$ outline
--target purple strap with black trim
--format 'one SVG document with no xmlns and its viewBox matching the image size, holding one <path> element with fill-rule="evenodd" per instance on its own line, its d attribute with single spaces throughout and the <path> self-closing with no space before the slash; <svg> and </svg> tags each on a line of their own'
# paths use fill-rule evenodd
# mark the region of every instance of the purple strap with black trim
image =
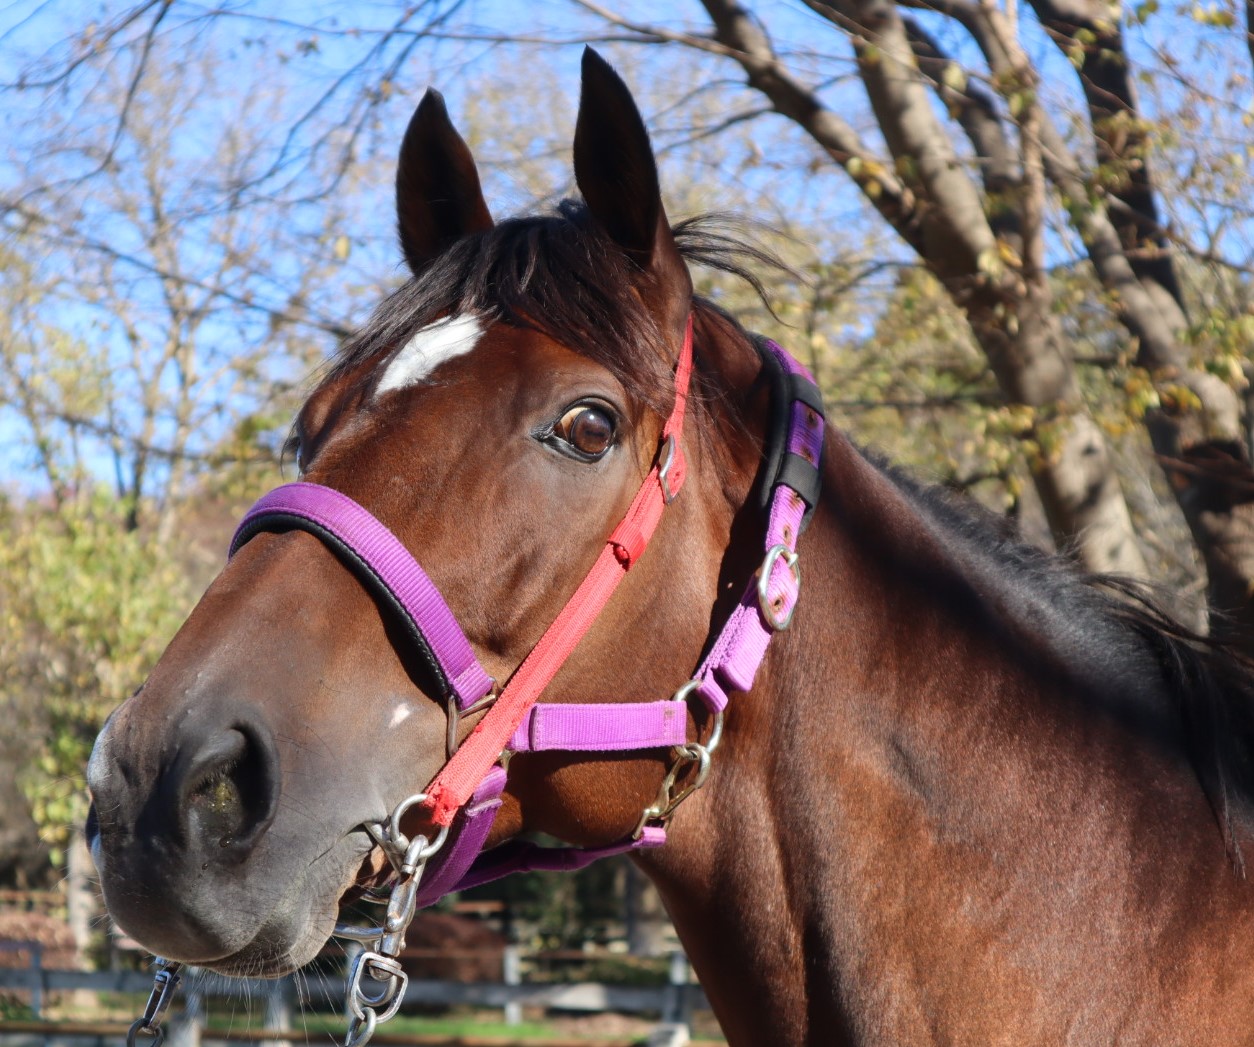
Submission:
<svg viewBox="0 0 1254 1047">
<path fill-rule="evenodd" d="M 463 712 L 490 693 L 494 686 L 434 583 L 391 531 L 346 494 L 315 484 L 299 482 L 280 486 L 262 497 L 244 516 L 231 543 L 231 555 L 259 532 L 299 529 L 311 532 L 362 569 L 375 588 L 402 614 L 441 684 Z M 800 582 L 795 549 L 810 508 L 798 487 L 817 492 L 825 428 L 820 397 L 809 373 L 776 343 L 762 339 L 762 350 L 771 353 L 793 382 L 788 400 L 787 454 L 772 483 L 763 567 L 748 586 L 694 675 L 695 691 L 712 713 L 725 710 L 730 692 L 750 690 L 773 633 L 787 626 L 798 599 Z M 444 848 L 430 863 L 419 890 L 417 904 L 426 907 L 445 895 L 521 871 L 579 869 L 605 856 L 664 844 L 665 828 L 646 824 L 638 836 L 599 848 L 550 848 L 515 840 L 481 854 L 506 786 L 506 768 L 497 765 L 487 774 L 454 823 Z M 667 748 L 687 743 L 688 704 L 678 696 L 667 700 L 641 703 L 539 704 L 533 706 L 509 742 L 510 751 L 618 751 Z"/>
<path fill-rule="evenodd" d="M 440 592 L 406 548 L 389 529 L 347 495 L 321 485 L 297 482 L 280 486 L 263 496 L 249 509 L 238 526 L 230 546 L 230 556 L 258 532 L 299 526 L 344 551 L 369 571 L 392 598 L 396 607 L 408 620 L 446 690 L 455 697 L 460 710 L 464 711 L 490 692 L 495 682 L 482 668 Z M 296 521 L 315 526 L 308 529 Z"/>
<path fill-rule="evenodd" d="M 797 489 L 780 482 L 772 495 L 765 542 L 770 562 L 764 598 L 757 579 L 750 583 L 693 678 L 698 682 L 696 692 L 711 711 L 720 712 L 728 705 L 728 692 L 750 690 L 775 628 L 770 621 L 789 621 L 799 597 L 800 574 L 795 562 L 796 548 L 808 506 Z M 823 415 L 797 398 L 789 404 L 790 416 L 786 451 L 812 466 L 817 474 L 821 466 L 825 426 Z M 810 373 L 777 344 L 768 340 L 764 343 L 788 373 L 813 383 Z M 771 557 L 770 550 L 779 548 L 788 552 Z"/>
</svg>

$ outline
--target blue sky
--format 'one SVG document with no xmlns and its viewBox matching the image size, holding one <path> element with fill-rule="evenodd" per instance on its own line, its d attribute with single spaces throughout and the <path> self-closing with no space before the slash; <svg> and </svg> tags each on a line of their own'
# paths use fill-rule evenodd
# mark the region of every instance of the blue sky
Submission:
<svg viewBox="0 0 1254 1047">
<path fill-rule="evenodd" d="M 326 199 L 255 216 L 254 238 L 272 247 L 246 284 L 254 304 L 282 311 L 296 273 L 327 262 L 341 235 L 348 239 L 348 258 L 336 260 L 308 309 L 328 321 L 357 321 L 398 270 L 391 220 L 392 156 L 421 89 L 432 82 L 445 92 L 454 118 L 472 135 L 493 210 L 504 215 L 569 187 L 568 146 L 577 92 L 578 46 L 526 49 L 488 41 L 492 33 L 573 41 L 599 24 L 566 0 L 472 0 L 458 7 L 447 40 L 412 42 L 399 37 L 371 54 L 377 34 L 398 19 L 400 4 L 301 4 L 301 26 L 283 21 L 291 5 L 233 2 L 233 17 L 208 18 L 209 5 L 174 3 L 157 33 L 157 56 L 175 59 L 155 88 L 180 103 L 180 124 L 171 131 L 172 161 L 181 173 L 169 190 L 194 212 L 195 192 L 210 200 L 225 178 L 219 166 L 224 143 L 252 121 L 269 120 L 274 128 L 248 172 L 274 168 L 250 193 L 296 199 L 326 184 L 306 164 L 333 114 L 353 113 L 364 85 L 375 86 L 396 63 L 387 98 L 369 112 L 355 145 L 354 181 Z M 906 257 L 849 184 L 786 120 L 768 115 L 749 125 L 751 136 L 680 147 L 694 125 L 720 120 L 733 107 L 760 104 L 738 85 L 744 77 L 733 64 L 664 48 L 618 44 L 607 48 L 641 98 L 673 193 L 693 206 L 718 208 L 749 199 L 768 222 L 808 221 L 819 257 L 853 248 Z M 142 247 L 103 197 L 74 196 L 74 178 L 90 166 L 116 115 L 98 101 L 126 79 L 135 51 L 117 63 L 89 62 L 53 92 L 6 92 L 2 115 L 7 149 L 0 156 L 0 199 L 27 193 L 32 177 L 65 181 L 56 205 L 78 213 L 78 228 L 119 250 Z M 1178 153 L 1186 166 L 1208 151 L 1249 149 L 1247 55 L 1240 30 L 1209 25 L 1185 4 L 1164 10 L 1130 33 L 1137 62 L 1161 71 L 1142 85 L 1148 111 L 1182 111 L 1179 130 L 1198 139 Z M 69 56 L 91 27 L 115 16 L 120 6 L 51 0 L 18 0 L 0 6 L 0 70 L 25 71 Z M 812 79 L 830 81 L 824 96 L 876 148 L 881 148 L 846 44 L 795 1 L 759 5 L 782 54 L 791 56 L 826 38 L 833 43 L 801 66 Z M 124 375 L 125 344 L 108 307 L 65 298 L 42 317 L 94 349 L 109 374 Z M 1249 262 L 1248 217 L 1199 197 L 1178 201 L 1178 223 L 1201 239 L 1222 218 L 1229 224 L 1219 247 L 1241 262 Z M 219 354 L 269 338 L 266 314 L 225 307 L 203 334 Z M 1066 129 L 1067 100 L 1075 97 L 1075 79 L 1064 57 L 1037 32 L 1026 41 L 1049 81 L 1045 102 Z M 189 219 L 175 248 L 181 268 L 191 272 L 216 260 L 211 215 Z M 0 472 L 10 479 L 27 476 L 32 457 L 25 431 L 0 409 Z M 623 3 L 636 18 L 683 30 L 707 25 L 699 3 Z M 206 417 L 198 446 L 212 446 L 238 412 L 264 404 L 264 392 L 230 403 L 227 386 L 205 393 L 225 400 L 221 418 Z M 53 249 L 33 262 L 53 278 L 100 261 L 89 253 Z M 1218 100 L 1204 112 L 1205 127 L 1190 128 L 1181 105 L 1187 78 Z M 291 348 L 262 367 L 261 383 L 296 379 Z M 930 24 L 945 45 L 964 58 L 971 50 L 958 31 L 933 18 Z M 123 180 L 140 171 L 143 157 L 123 141 L 115 157 Z M 132 304 L 157 301 L 154 282 L 135 272 Z M 314 232 L 335 208 L 343 212 L 343 225 L 318 240 L 296 234 Z M 107 477 L 106 448 L 87 448 L 87 459 Z M 310 348 L 324 353 L 331 344 L 325 333 L 305 332 Z M 335 80 L 362 61 L 363 77 L 336 89 Z M 1050 251 L 1061 261 L 1076 246 L 1056 239 Z M 159 310 L 142 333 L 156 342 L 160 337 Z M 289 141 L 283 129 L 313 110 Z M 95 154 L 77 148 L 95 139 Z"/>
</svg>

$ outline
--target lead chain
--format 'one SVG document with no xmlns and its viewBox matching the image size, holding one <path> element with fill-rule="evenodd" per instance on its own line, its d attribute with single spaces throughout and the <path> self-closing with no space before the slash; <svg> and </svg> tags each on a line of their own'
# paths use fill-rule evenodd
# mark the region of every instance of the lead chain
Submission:
<svg viewBox="0 0 1254 1047">
<path fill-rule="evenodd" d="M 165 1038 L 165 1032 L 161 1025 L 160 1019 L 169 1006 L 180 979 L 178 972 L 183 964 L 157 958 L 157 971 L 154 977 L 154 983 L 142 1015 L 130 1027 L 127 1034 L 127 1047 L 135 1047 L 140 1034 L 152 1038 L 149 1047 L 160 1047 Z"/>
<path fill-rule="evenodd" d="M 404 998 L 408 977 L 400 965 L 399 955 L 404 946 L 406 933 L 416 911 L 418 891 L 427 862 L 443 845 L 449 831 L 445 827 L 432 843 L 420 835 L 409 841 L 400 828 L 401 817 L 411 807 L 426 798 L 420 794 L 408 798 L 398 806 L 386 823 L 367 826 L 369 833 L 380 846 L 397 872 L 397 878 L 389 894 L 385 919 L 381 926 L 367 930 L 336 927 L 340 936 L 373 943 L 373 947 L 363 950 L 355 959 L 348 984 L 346 1001 L 349 1017 L 344 1047 L 364 1047 L 372 1037 L 378 1024 L 385 1022 L 396 1014 Z M 378 985 L 377 990 L 368 986 L 367 980 Z"/>
</svg>

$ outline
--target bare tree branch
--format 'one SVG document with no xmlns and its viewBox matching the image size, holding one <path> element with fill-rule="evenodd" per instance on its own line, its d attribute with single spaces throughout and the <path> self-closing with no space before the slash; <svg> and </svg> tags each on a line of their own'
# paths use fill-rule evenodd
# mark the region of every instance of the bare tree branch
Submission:
<svg viewBox="0 0 1254 1047">
<path fill-rule="evenodd" d="M 1091 129 L 1098 149 L 1098 163 L 1119 176 L 1106 190 L 1124 205 L 1117 228 L 1124 251 L 1132 252 L 1147 244 L 1165 249 L 1166 243 L 1157 231 L 1161 226 L 1150 171 L 1147 137 L 1140 121 L 1131 69 L 1118 16 L 1101 0 L 1029 0 L 1048 34 L 1065 54 L 1078 62 L 1080 81 L 1089 109 Z M 1169 252 L 1162 250 L 1156 253 L 1128 255 L 1134 273 L 1152 296 L 1173 333 L 1186 327 L 1182 295 Z"/>
<path fill-rule="evenodd" d="M 251 297 L 160 266 L 103 242 L 50 223 L 45 217 L 24 203 L 0 200 L 0 210 L 20 216 L 27 224 L 24 233 L 41 236 L 53 242 L 88 250 L 121 262 L 136 269 L 159 278 L 202 290 L 251 312 L 264 314 L 275 323 L 290 324 L 312 328 L 342 339 L 351 335 L 352 328 L 307 314 L 295 313 L 256 302 Z"/>
</svg>

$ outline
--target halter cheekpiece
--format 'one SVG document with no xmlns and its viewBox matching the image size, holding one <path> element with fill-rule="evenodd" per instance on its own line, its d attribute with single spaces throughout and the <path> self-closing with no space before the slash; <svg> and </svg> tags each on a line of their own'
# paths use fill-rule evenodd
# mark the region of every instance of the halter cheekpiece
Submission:
<svg viewBox="0 0 1254 1047">
<path fill-rule="evenodd" d="M 424 792 L 404 800 L 385 822 L 365 826 L 396 870 L 384 924 L 369 929 L 338 925 L 336 934 L 369 943 L 354 967 L 347 1000 L 352 1014 L 348 1043 L 358 1047 L 399 1008 L 406 981 L 397 958 L 413 913 L 449 894 L 519 871 L 580 868 L 601 857 L 665 843 L 667 825 L 676 807 L 704 782 L 731 692 L 750 690 L 773 633 L 788 628 L 801 590 L 797 543 L 818 501 L 825 423 L 821 394 L 807 370 L 772 340 L 755 338 L 771 393 L 761 490 L 766 522 L 763 560 L 693 675 L 665 701 L 583 704 L 541 704 L 537 700 L 647 545 L 665 509 L 680 492 L 688 469 L 680 444 L 692 370 L 693 328 L 691 316 L 675 370 L 675 404 L 663 427 L 654 466 L 573 596 L 501 690 L 482 667 L 439 590 L 396 536 L 364 507 L 337 490 L 304 481 L 282 485 L 263 496 L 245 514 L 231 542 L 231 556 L 258 533 L 305 530 L 335 551 L 379 601 L 393 610 L 431 673 L 448 711 L 448 760 Z M 511 753 L 534 751 L 605 752 L 670 748 L 673 756 L 655 803 L 645 809 L 633 833 L 611 845 L 589 849 L 544 847 L 516 840 L 482 851 L 507 783 L 506 760 Z M 687 740 L 688 702 L 696 700 L 708 711 L 713 727 L 704 743 Z M 437 830 L 434 839 L 406 837 L 400 827 L 402 814 L 420 807 Z M 459 745 L 456 739 L 461 718 L 486 709 L 483 718 Z M 384 987 L 374 992 L 362 980 L 368 977 Z"/>
</svg>

